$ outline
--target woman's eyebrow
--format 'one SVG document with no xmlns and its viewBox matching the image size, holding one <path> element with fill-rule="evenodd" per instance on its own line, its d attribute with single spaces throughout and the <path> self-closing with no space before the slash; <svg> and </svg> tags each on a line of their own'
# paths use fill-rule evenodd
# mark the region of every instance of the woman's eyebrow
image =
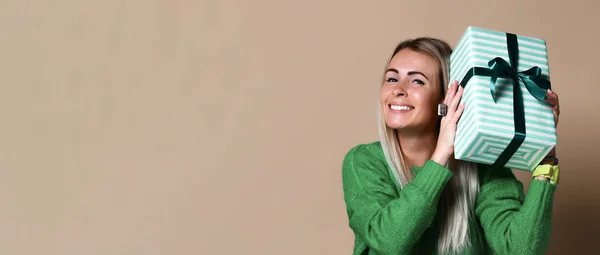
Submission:
<svg viewBox="0 0 600 255">
<path fill-rule="evenodd" d="M 421 75 L 427 79 L 429 80 L 429 78 L 425 75 L 424 74 L 424 73 L 417 71 L 410 71 L 407 73 L 410 77 L 410 75 L 418 74 Z"/>
<path fill-rule="evenodd" d="M 393 68 L 389 68 L 384 72 L 386 73 L 391 71 L 392 72 L 399 74 L 399 71 L 397 69 Z"/>
</svg>

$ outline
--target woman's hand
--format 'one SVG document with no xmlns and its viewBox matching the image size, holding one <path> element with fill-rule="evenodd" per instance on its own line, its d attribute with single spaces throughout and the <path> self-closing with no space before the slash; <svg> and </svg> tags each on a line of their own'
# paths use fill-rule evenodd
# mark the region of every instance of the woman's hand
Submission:
<svg viewBox="0 0 600 255">
<path fill-rule="evenodd" d="M 437 163 L 445 166 L 450 158 L 454 153 L 454 140 L 456 132 L 457 123 L 465 108 L 465 104 L 458 105 L 463 94 L 463 88 L 459 86 L 457 81 L 453 81 L 448 88 L 444 102 L 447 106 L 447 112 L 446 116 L 442 117 L 441 122 L 439 135 L 436 148 L 431 159 Z"/>
<path fill-rule="evenodd" d="M 554 92 L 549 89 L 548 88 L 547 93 L 546 102 L 552 106 L 553 113 L 555 122 L 555 126 L 557 127 L 559 121 L 560 109 L 558 95 Z M 548 156 L 556 156 L 556 150 L 555 152 L 556 147 L 555 146 L 548 154 Z"/>
<path fill-rule="evenodd" d="M 546 102 L 552 106 L 553 113 L 555 122 L 555 126 L 557 126 L 559 121 L 560 109 L 558 95 L 554 92 L 549 89 L 548 88 L 547 93 Z M 556 157 L 556 147 L 549 152 L 547 156 Z M 536 176 L 535 179 L 543 181 L 549 181 L 549 178 L 542 176 Z M 539 164 L 552 164 L 550 161 L 544 160 Z"/>
</svg>

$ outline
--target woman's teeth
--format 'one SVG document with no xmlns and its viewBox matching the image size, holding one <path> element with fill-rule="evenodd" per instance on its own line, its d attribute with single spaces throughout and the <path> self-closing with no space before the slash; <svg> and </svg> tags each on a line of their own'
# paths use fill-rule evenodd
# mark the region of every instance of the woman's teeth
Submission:
<svg viewBox="0 0 600 255">
<path fill-rule="evenodd" d="M 412 108 L 414 107 L 407 106 L 391 105 L 391 109 L 394 110 L 403 110 L 405 111 L 414 109 Z"/>
</svg>

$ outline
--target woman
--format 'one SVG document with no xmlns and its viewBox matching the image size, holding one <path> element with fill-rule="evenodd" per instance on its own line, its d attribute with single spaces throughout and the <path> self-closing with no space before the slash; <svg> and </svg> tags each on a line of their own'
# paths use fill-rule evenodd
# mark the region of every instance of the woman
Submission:
<svg viewBox="0 0 600 255">
<path fill-rule="evenodd" d="M 497 168 L 453 159 L 453 146 L 457 122 L 466 106 L 459 104 L 463 91 L 455 80 L 448 87 L 448 62 L 451 49 L 446 42 L 431 38 L 419 38 L 399 43 L 388 62 L 380 92 L 380 141 L 355 146 L 345 156 L 343 166 L 343 184 L 349 224 L 355 235 L 354 254 L 543 254 L 548 247 L 551 228 L 552 205 L 556 184 L 552 181 L 556 176 L 534 174 L 526 196 L 521 182 L 516 179 L 509 168 Z M 558 96 L 548 89 L 547 102 L 552 105 L 556 122 L 559 114 Z M 558 164 L 553 151 L 539 164 L 545 166 Z M 447 105 L 446 115 L 438 115 L 438 103 Z"/>
</svg>

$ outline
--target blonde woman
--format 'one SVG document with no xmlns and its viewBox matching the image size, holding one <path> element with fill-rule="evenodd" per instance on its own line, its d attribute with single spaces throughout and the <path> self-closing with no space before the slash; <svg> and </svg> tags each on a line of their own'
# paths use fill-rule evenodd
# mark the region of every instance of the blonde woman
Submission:
<svg viewBox="0 0 600 255">
<path fill-rule="evenodd" d="M 515 178 L 510 169 L 501 168 L 455 160 L 453 156 L 453 145 L 457 122 L 466 106 L 459 104 L 463 91 L 456 81 L 448 85 L 448 61 L 451 49 L 446 42 L 432 38 L 418 38 L 400 43 L 393 52 L 384 74 L 384 80 L 380 90 L 380 141 L 357 145 L 346 154 L 343 164 L 343 186 L 349 224 L 355 235 L 354 254 L 543 254 L 548 247 L 551 228 L 552 206 L 556 186 L 555 177 L 547 174 L 534 174 L 525 197 L 522 182 Z M 557 124 L 559 112 L 557 95 L 549 89 L 546 101 L 552 106 Z M 558 161 L 553 150 L 539 165 L 556 165 Z M 445 114 L 438 112 L 438 104 L 447 106 Z"/>
</svg>

